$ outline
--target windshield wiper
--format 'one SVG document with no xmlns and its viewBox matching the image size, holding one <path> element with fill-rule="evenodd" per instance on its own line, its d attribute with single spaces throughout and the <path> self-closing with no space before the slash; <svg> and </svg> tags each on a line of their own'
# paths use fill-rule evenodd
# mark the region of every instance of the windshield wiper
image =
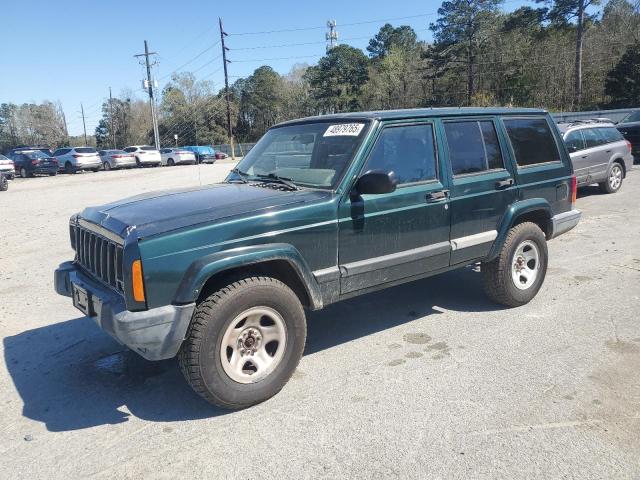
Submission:
<svg viewBox="0 0 640 480">
<path fill-rule="evenodd" d="M 272 172 L 268 174 L 257 174 L 254 176 L 263 181 L 269 181 L 282 184 L 288 187 L 293 190 L 298 190 L 301 188 L 295 184 L 291 178 L 281 177 Z"/>
<path fill-rule="evenodd" d="M 231 170 L 231 173 L 235 173 L 236 174 L 240 177 L 239 180 L 240 181 L 243 183 L 248 183 L 247 178 L 249 175 L 249 174 L 240 170 L 236 167 Z"/>
</svg>

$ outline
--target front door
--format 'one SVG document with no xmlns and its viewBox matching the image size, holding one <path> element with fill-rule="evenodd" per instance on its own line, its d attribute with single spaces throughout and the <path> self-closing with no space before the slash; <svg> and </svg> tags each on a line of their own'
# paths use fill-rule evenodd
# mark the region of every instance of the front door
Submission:
<svg viewBox="0 0 640 480">
<path fill-rule="evenodd" d="M 449 241 L 450 216 L 448 194 L 442 181 L 440 156 L 435 140 L 435 131 L 433 122 L 414 122 L 408 123 L 391 123 L 383 125 L 362 171 L 376 170 L 393 171 L 398 179 L 398 188 L 393 193 L 374 195 L 356 195 L 347 193 L 340 206 L 339 213 L 339 261 L 341 276 L 341 295 L 388 283 L 447 267 L 449 263 L 450 246 Z"/>
<path fill-rule="evenodd" d="M 451 206 L 451 265 L 462 264 L 487 255 L 497 235 L 500 222 L 509 205 L 516 200 L 516 188 L 513 175 L 504 161 L 503 150 L 498 138 L 495 120 L 491 118 L 458 119 L 443 121 L 443 129 L 452 178 L 450 198 Z"/>
</svg>

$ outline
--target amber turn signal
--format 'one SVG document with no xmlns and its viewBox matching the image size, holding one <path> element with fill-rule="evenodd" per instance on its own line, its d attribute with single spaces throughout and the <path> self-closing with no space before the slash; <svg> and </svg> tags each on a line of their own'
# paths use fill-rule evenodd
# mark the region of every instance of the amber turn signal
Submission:
<svg viewBox="0 0 640 480">
<path fill-rule="evenodd" d="M 141 260 L 135 260 L 132 264 L 132 276 L 133 296 L 135 301 L 140 302 L 145 302 L 144 284 L 143 279 Z"/>
</svg>

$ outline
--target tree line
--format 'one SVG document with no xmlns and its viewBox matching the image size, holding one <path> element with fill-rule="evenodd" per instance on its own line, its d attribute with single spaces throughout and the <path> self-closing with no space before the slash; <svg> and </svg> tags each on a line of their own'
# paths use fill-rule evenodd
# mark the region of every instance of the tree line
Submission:
<svg viewBox="0 0 640 480">
<path fill-rule="evenodd" d="M 345 44 L 336 45 L 314 65 L 298 64 L 283 76 L 267 65 L 260 66 L 249 76 L 239 79 L 230 86 L 232 124 L 235 140 L 254 142 L 271 126 L 284 120 L 312 115 L 361 110 L 449 106 L 500 106 L 541 107 L 553 111 L 569 111 L 640 106 L 640 0 L 611 0 L 601 5 L 599 0 L 540 0 L 511 12 L 502 11 L 504 0 L 445 0 L 438 10 L 438 17 L 429 26 L 433 42 L 421 41 L 411 26 L 385 24 L 370 40 L 365 51 Z M 225 91 L 215 89 L 212 82 L 200 80 L 191 72 L 174 73 L 161 93 L 159 105 L 159 131 L 162 145 L 184 144 L 215 144 L 228 142 Z M 128 92 L 102 105 L 103 115 L 94 135 L 98 148 L 150 142 L 153 138 L 148 103 L 134 99 Z M 0 141 L 41 137 L 50 143 L 58 142 L 53 126 L 59 125 L 60 109 L 47 102 L 44 124 L 31 120 L 23 122 L 15 112 L 32 107 L 3 104 L 0 110 Z"/>
</svg>

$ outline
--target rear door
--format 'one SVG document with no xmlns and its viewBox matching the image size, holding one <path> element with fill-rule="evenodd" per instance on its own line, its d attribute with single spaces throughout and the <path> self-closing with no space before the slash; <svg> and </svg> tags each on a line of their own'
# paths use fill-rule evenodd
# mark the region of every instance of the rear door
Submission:
<svg viewBox="0 0 640 480">
<path fill-rule="evenodd" d="M 394 171 L 399 184 L 395 191 L 387 194 L 369 195 L 346 194 L 339 207 L 339 263 L 341 275 L 341 295 L 446 268 L 449 263 L 450 246 L 449 242 L 450 212 L 447 193 L 439 160 L 441 156 L 435 142 L 435 123 L 426 121 L 396 122 L 383 124 L 361 173 L 372 170 Z"/>
<path fill-rule="evenodd" d="M 597 181 L 598 178 L 602 176 L 603 170 L 605 174 L 609 159 L 609 154 L 606 147 L 606 139 L 601 133 L 599 128 L 586 128 L 582 130 L 585 139 L 586 149 L 584 153 L 587 157 L 584 164 L 588 169 L 588 181 L 591 182 Z"/>
<path fill-rule="evenodd" d="M 500 222 L 509 205 L 516 200 L 516 189 L 511 166 L 505 160 L 504 148 L 499 141 L 496 119 L 489 117 L 473 117 L 443 120 L 442 127 L 451 178 L 451 242 L 452 248 L 450 264 L 453 265 L 467 262 L 487 255 L 497 235 Z"/>
</svg>

